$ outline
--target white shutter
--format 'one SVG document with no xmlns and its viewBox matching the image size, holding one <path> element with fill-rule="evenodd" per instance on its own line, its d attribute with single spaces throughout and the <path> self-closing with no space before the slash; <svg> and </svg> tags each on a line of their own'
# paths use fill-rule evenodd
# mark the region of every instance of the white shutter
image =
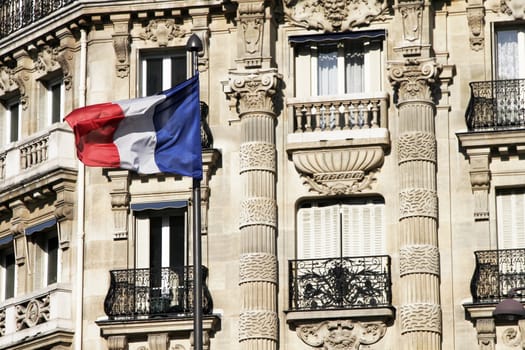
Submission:
<svg viewBox="0 0 525 350">
<path fill-rule="evenodd" d="M 341 207 L 342 218 L 343 256 L 359 256 L 380 255 L 385 254 L 384 213 L 384 204 L 380 203 L 370 203 L 364 204 L 346 204 Z"/>
<path fill-rule="evenodd" d="M 298 239 L 297 246 L 298 248 L 297 255 L 299 259 L 315 259 L 339 256 L 340 239 L 339 230 L 340 223 L 339 220 L 339 211 L 338 206 L 321 207 L 301 208 L 298 212 Z"/>
<path fill-rule="evenodd" d="M 136 223 L 135 233 L 136 231 L 136 240 L 135 244 L 136 250 L 136 268 L 149 268 L 150 263 L 149 262 L 150 241 L 149 218 L 145 216 L 136 216 L 135 225 Z"/>
<path fill-rule="evenodd" d="M 501 191 L 497 193 L 497 200 L 496 204 L 497 208 L 497 222 L 498 244 L 499 249 L 525 248 L 525 190 L 519 189 L 520 190 Z"/>
</svg>

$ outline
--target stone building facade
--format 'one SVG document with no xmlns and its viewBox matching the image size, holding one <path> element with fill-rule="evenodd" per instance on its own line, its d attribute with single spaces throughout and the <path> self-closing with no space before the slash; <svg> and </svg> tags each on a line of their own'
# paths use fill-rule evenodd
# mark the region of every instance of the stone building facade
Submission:
<svg viewBox="0 0 525 350">
<path fill-rule="evenodd" d="M 194 205 L 200 205 L 203 291 L 203 349 L 271 350 L 276 349 L 422 349 L 520 349 L 525 345 L 525 319 L 493 316 L 494 309 L 510 296 L 522 303 L 521 289 L 525 284 L 525 0 L 163 0 L 87 1 L 8 0 L 0 2 L 0 349 L 188 350 L 193 348 L 193 249 Z M 171 87 L 192 75 L 192 63 L 185 45 L 194 33 L 200 38 L 204 49 L 198 52 L 204 174 L 198 203 L 192 200 L 192 179 L 171 174 L 140 175 L 126 170 L 88 167 L 77 161 L 72 130 L 62 119 L 72 110 L 87 105 L 152 95 Z"/>
</svg>

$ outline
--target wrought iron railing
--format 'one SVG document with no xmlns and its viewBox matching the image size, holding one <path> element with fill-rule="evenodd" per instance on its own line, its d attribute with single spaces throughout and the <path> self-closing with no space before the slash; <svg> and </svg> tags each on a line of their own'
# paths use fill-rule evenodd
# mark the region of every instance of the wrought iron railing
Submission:
<svg viewBox="0 0 525 350">
<path fill-rule="evenodd" d="M 0 39 L 9 35 L 20 29 L 33 23 L 49 15 L 55 11 L 74 1 L 75 0 L 5 0 L 0 2 Z"/>
<path fill-rule="evenodd" d="M 170 268 L 154 269 L 138 269 L 116 270 L 110 271 L 110 286 L 104 302 L 104 312 L 112 319 L 131 319 L 162 315 L 168 315 L 187 316 L 193 314 L 193 269 L 190 265 L 179 269 Z M 203 284 L 203 313 L 209 315 L 212 311 L 212 300 L 207 285 Z M 208 269 L 202 266 L 203 282 L 207 279 Z"/>
<path fill-rule="evenodd" d="M 508 291 L 512 288 L 521 287 L 525 286 L 525 249 L 507 249 L 503 250 L 495 250 L 477 251 L 474 253 L 476 258 L 476 265 L 473 277 L 471 283 L 471 292 L 474 303 L 491 303 L 498 302 L 507 297 Z M 525 301 L 525 297 L 522 296 L 522 301 Z"/>
<path fill-rule="evenodd" d="M 293 260 L 289 261 L 289 306 L 291 311 L 306 310 L 345 309 L 382 307 L 391 307 L 391 289 L 390 256 L 368 256 L 366 257 L 350 257 L 323 259 Z"/>
<path fill-rule="evenodd" d="M 481 130 L 492 129 L 525 128 L 525 79 L 515 79 L 513 80 L 502 80 L 470 82 L 471 96 L 468 108 L 466 114 L 466 119 L 469 130 Z"/>
</svg>

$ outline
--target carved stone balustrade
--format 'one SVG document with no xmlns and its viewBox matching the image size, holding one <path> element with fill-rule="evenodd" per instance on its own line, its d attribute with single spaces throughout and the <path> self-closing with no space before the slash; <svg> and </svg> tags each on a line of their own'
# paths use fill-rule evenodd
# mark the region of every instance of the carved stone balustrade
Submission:
<svg viewBox="0 0 525 350">
<path fill-rule="evenodd" d="M 62 345 L 71 344 L 74 336 L 72 309 L 72 292 L 69 285 L 54 284 L 46 289 L 20 297 L 12 298 L 6 303 L 0 305 L 0 348 L 4 349 L 22 343 L 29 348 L 48 348 L 58 344 Z"/>
<path fill-rule="evenodd" d="M 385 151 L 390 147 L 390 138 L 388 128 L 388 94 L 384 93 L 367 94 L 353 94 L 338 96 L 325 96 L 287 99 L 290 115 L 290 130 L 287 140 L 287 151 L 291 156 L 295 166 L 311 190 L 325 195 L 358 193 L 372 185 L 374 172 L 383 164 Z"/>
</svg>

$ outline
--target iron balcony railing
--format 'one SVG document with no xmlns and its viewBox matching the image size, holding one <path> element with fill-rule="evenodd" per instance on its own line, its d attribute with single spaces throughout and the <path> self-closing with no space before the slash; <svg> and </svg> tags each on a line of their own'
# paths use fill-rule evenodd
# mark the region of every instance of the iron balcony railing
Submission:
<svg viewBox="0 0 525 350">
<path fill-rule="evenodd" d="M 365 257 L 351 257 L 320 259 L 313 259 L 293 260 L 289 261 L 289 306 L 291 311 L 338 309 L 370 308 L 375 307 L 391 307 L 391 289 L 390 256 L 367 256 Z"/>
<path fill-rule="evenodd" d="M 110 319 L 135 319 L 161 315 L 188 316 L 193 314 L 193 266 L 186 266 L 179 269 L 173 268 L 149 269 L 138 269 L 116 270 L 110 271 L 110 287 L 104 303 L 104 310 Z M 212 314 L 212 299 L 207 287 L 203 283 L 203 314 Z M 207 279 L 208 269 L 202 266 L 203 282 Z"/>
<path fill-rule="evenodd" d="M 49 15 L 55 11 L 75 1 L 73 0 L 5 0 L 0 2 L 0 39 L 5 37 L 24 27 L 29 25 Z"/>
<path fill-rule="evenodd" d="M 476 265 L 473 277 L 471 283 L 471 292 L 474 303 L 493 303 L 498 302 L 507 297 L 508 291 L 512 288 L 521 287 L 525 286 L 525 249 L 507 249 L 503 250 L 497 250 L 475 251 Z M 522 301 L 525 301 L 525 297 L 522 297 Z"/>
<path fill-rule="evenodd" d="M 466 119 L 469 130 L 475 131 L 482 130 L 490 130 L 516 128 L 525 128 L 525 79 L 515 79 L 513 80 L 502 80 L 470 82 L 471 96 L 468 108 L 466 114 Z"/>
</svg>

